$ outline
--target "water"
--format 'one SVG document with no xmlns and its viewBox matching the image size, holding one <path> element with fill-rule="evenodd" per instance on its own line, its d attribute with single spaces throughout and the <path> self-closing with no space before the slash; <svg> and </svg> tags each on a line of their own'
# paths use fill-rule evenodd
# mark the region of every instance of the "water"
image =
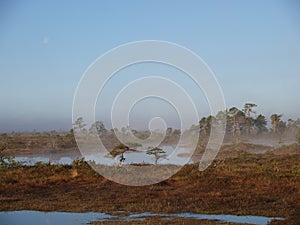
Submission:
<svg viewBox="0 0 300 225">
<path fill-rule="evenodd" d="M 272 219 L 283 220 L 283 218 L 276 217 L 250 216 L 222 215 L 211 215 L 192 213 L 164 214 L 155 214 L 150 212 L 138 213 L 121 212 L 117 212 L 117 214 L 97 213 L 93 212 L 80 213 L 60 212 L 51 212 L 29 211 L 10 211 L 6 212 L 0 212 L 0 225 L 20 225 L 18 224 L 26 225 L 85 225 L 89 224 L 94 221 L 143 221 L 152 217 L 158 217 L 162 220 L 169 220 L 177 218 L 181 218 L 199 220 L 217 220 L 221 222 L 242 223 L 254 224 L 259 225 L 267 225 Z"/>
<path fill-rule="evenodd" d="M 39 162 L 55 164 L 72 164 L 73 160 L 83 157 L 78 153 L 54 153 L 52 154 L 45 154 L 26 156 L 16 156 L 15 160 L 19 162 L 23 162 L 24 165 L 33 165 Z M 169 164 L 169 163 L 178 165 L 182 165 L 187 164 L 188 158 L 180 156 L 187 153 L 187 150 L 183 148 L 179 149 L 175 155 L 174 148 L 170 146 L 164 146 L 162 150 L 166 151 L 167 157 L 166 159 L 160 159 L 158 162 L 161 164 Z M 126 159 L 124 163 L 126 164 L 139 163 L 145 163 L 154 164 L 154 156 L 147 155 L 145 151 L 139 151 L 137 152 L 129 152 L 123 153 Z M 110 157 L 107 153 L 94 153 L 89 155 L 85 156 L 85 160 L 89 161 L 93 161 L 97 164 L 108 165 L 113 165 L 119 163 L 119 156 L 114 158 Z M 171 156 L 173 157 L 172 161 L 168 160 Z"/>
<path fill-rule="evenodd" d="M 34 165 L 39 162 L 46 163 L 50 162 L 52 164 L 60 164 L 71 165 L 74 159 L 82 158 L 82 155 L 78 152 L 55 152 L 57 153 L 37 154 L 21 156 L 19 155 L 15 157 L 15 160 L 19 162 L 23 162 L 24 165 Z M 167 156 L 166 159 L 161 158 L 158 162 L 160 164 L 167 164 L 184 165 L 188 163 L 194 163 L 186 157 L 189 155 L 189 150 L 185 148 L 178 148 L 177 153 L 172 146 L 162 146 L 162 149 L 166 152 Z M 108 165 L 114 165 L 119 163 L 120 157 L 119 155 L 114 158 L 109 155 L 108 152 L 95 152 L 85 156 L 85 161 L 92 161 L 97 164 Z M 155 164 L 154 157 L 150 155 L 147 155 L 145 151 L 141 151 L 133 152 L 127 151 L 129 152 L 124 153 L 125 160 L 124 164 L 144 163 Z M 256 149 L 249 149 L 248 151 L 255 154 L 264 154 L 267 150 L 263 148 L 258 148 Z M 169 159 L 172 158 L 172 160 Z"/>
</svg>

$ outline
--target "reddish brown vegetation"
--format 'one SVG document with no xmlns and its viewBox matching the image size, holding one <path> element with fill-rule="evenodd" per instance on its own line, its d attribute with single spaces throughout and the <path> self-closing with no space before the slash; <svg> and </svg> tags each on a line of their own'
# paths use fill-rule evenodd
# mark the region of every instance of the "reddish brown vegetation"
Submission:
<svg viewBox="0 0 300 225">
<path fill-rule="evenodd" d="M 97 174 L 86 164 L 74 166 L 46 165 L 14 168 L 0 171 L 0 210 L 34 210 L 51 211 L 55 210 L 64 211 L 91 211 L 110 212 L 120 210 L 135 212 L 147 211 L 156 212 L 187 212 L 210 213 L 243 214 L 291 217 L 290 221 L 297 220 L 297 213 L 299 213 L 300 199 L 300 155 L 298 150 L 291 154 L 269 154 L 257 155 L 241 152 L 235 157 L 217 160 L 205 172 L 199 172 L 197 164 L 186 166 L 178 173 L 166 181 L 153 185 L 141 187 L 135 187 L 125 186 L 111 182 Z"/>
</svg>

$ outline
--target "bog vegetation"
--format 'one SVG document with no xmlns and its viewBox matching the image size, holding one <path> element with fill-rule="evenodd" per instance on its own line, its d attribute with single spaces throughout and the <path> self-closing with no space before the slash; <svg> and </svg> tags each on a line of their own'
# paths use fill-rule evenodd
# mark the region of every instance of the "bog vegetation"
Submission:
<svg viewBox="0 0 300 225">
<path fill-rule="evenodd" d="M 15 161 L 13 156 L 19 154 L 67 152 L 77 150 L 74 132 L 80 132 L 86 134 L 99 135 L 106 148 L 112 150 L 108 153 L 113 157 L 119 156 L 122 161 L 127 151 L 140 151 L 141 143 L 130 142 L 120 143 L 116 136 L 126 137 L 129 131 L 139 138 L 144 139 L 150 136 L 150 131 L 137 131 L 128 127 L 119 129 L 106 129 L 103 122 L 97 121 L 88 127 L 83 118 L 78 118 L 70 132 L 53 132 L 4 133 L 0 135 L 0 210 L 83 211 L 113 212 L 122 210 L 132 212 L 150 211 L 155 212 L 188 212 L 277 216 L 288 217 L 284 222 L 275 221 L 271 224 L 291 224 L 298 225 L 300 220 L 300 123 L 300 119 L 284 121 L 281 114 L 273 114 L 268 118 L 261 114 L 255 112 L 256 105 L 248 103 L 241 109 L 233 107 L 214 116 L 203 117 L 197 124 L 184 131 L 168 128 L 161 146 L 154 146 L 146 150 L 146 153 L 153 157 L 155 164 L 159 164 L 159 159 L 167 157 L 163 145 L 176 145 L 183 132 L 187 135 L 195 131 L 200 136 L 197 148 L 192 158 L 194 162 L 198 161 L 203 153 L 212 127 L 219 117 L 226 118 L 226 133 L 223 145 L 215 161 L 207 170 L 200 172 L 196 163 L 184 166 L 179 172 L 167 180 L 156 184 L 143 187 L 129 187 L 114 183 L 99 175 L 91 169 L 88 163 L 83 159 L 74 160 L 73 165 L 53 165 L 49 163 L 38 163 L 33 166 L 26 166 Z M 116 177 L 121 167 L 114 167 Z M 253 143 L 253 140 L 264 140 L 264 143 Z M 272 142 L 277 145 L 268 145 Z M 183 224 L 184 220 L 177 223 Z M 163 167 L 168 165 L 156 165 Z M 190 225 L 195 221 L 189 221 Z"/>
</svg>

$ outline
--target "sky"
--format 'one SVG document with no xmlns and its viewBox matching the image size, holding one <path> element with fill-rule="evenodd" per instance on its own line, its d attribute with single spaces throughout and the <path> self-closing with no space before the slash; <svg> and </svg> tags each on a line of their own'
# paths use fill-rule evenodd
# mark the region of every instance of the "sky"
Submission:
<svg viewBox="0 0 300 225">
<path fill-rule="evenodd" d="M 202 58 L 214 73 L 222 89 L 227 107 L 236 106 L 240 108 L 247 102 L 253 102 L 259 106 L 255 110 L 269 118 L 272 113 L 283 113 L 284 119 L 300 117 L 300 3 L 295 0 L 258 0 L 240 1 L 236 0 L 184 1 L 171 0 L 161 1 L 115 1 L 66 1 L 2 0 L 0 7 L 0 132 L 27 131 L 69 130 L 72 125 L 72 107 L 74 94 L 78 84 L 85 71 L 93 61 L 111 49 L 129 42 L 145 40 L 161 40 L 175 43 L 191 50 Z M 151 102 L 146 99 L 132 109 L 131 122 L 137 127 L 156 115 L 168 116 L 168 125 L 178 126 L 176 113 L 170 104 L 155 99 Z M 143 73 L 150 74 L 164 71 L 164 69 L 151 68 L 128 70 L 115 76 L 108 85 L 105 96 L 112 96 L 132 78 L 138 78 Z M 165 69 L 166 77 L 171 78 L 189 90 L 199 112 L 199 117 L 209 112 L 203 94 L 181 75 L 177 77 L 172 69 Z M 97 104 L 97 117 L 109 126 L 109 115 L 111 104 L 108 98 L 100 99 Z M 153 114 L 149 108 L 159 108 Z"/>
</svg>

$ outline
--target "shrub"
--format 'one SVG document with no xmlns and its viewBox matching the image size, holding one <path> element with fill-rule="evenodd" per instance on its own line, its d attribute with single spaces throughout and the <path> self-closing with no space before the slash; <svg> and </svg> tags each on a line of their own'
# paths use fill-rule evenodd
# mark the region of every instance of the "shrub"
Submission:
<svg viewBox="0 0 300 225">
<path fill-rule="evenodd" d="M 22 164 L 21 162 L 17 162 L 14 160 L 14 156 L 9 155 L 5 152 L 4 152 L 7 147 L 7 144 L 5 143 L 0 143 L 0 169 L 8 169 L 8 168 L 21 166 Z"/>
</svg>

